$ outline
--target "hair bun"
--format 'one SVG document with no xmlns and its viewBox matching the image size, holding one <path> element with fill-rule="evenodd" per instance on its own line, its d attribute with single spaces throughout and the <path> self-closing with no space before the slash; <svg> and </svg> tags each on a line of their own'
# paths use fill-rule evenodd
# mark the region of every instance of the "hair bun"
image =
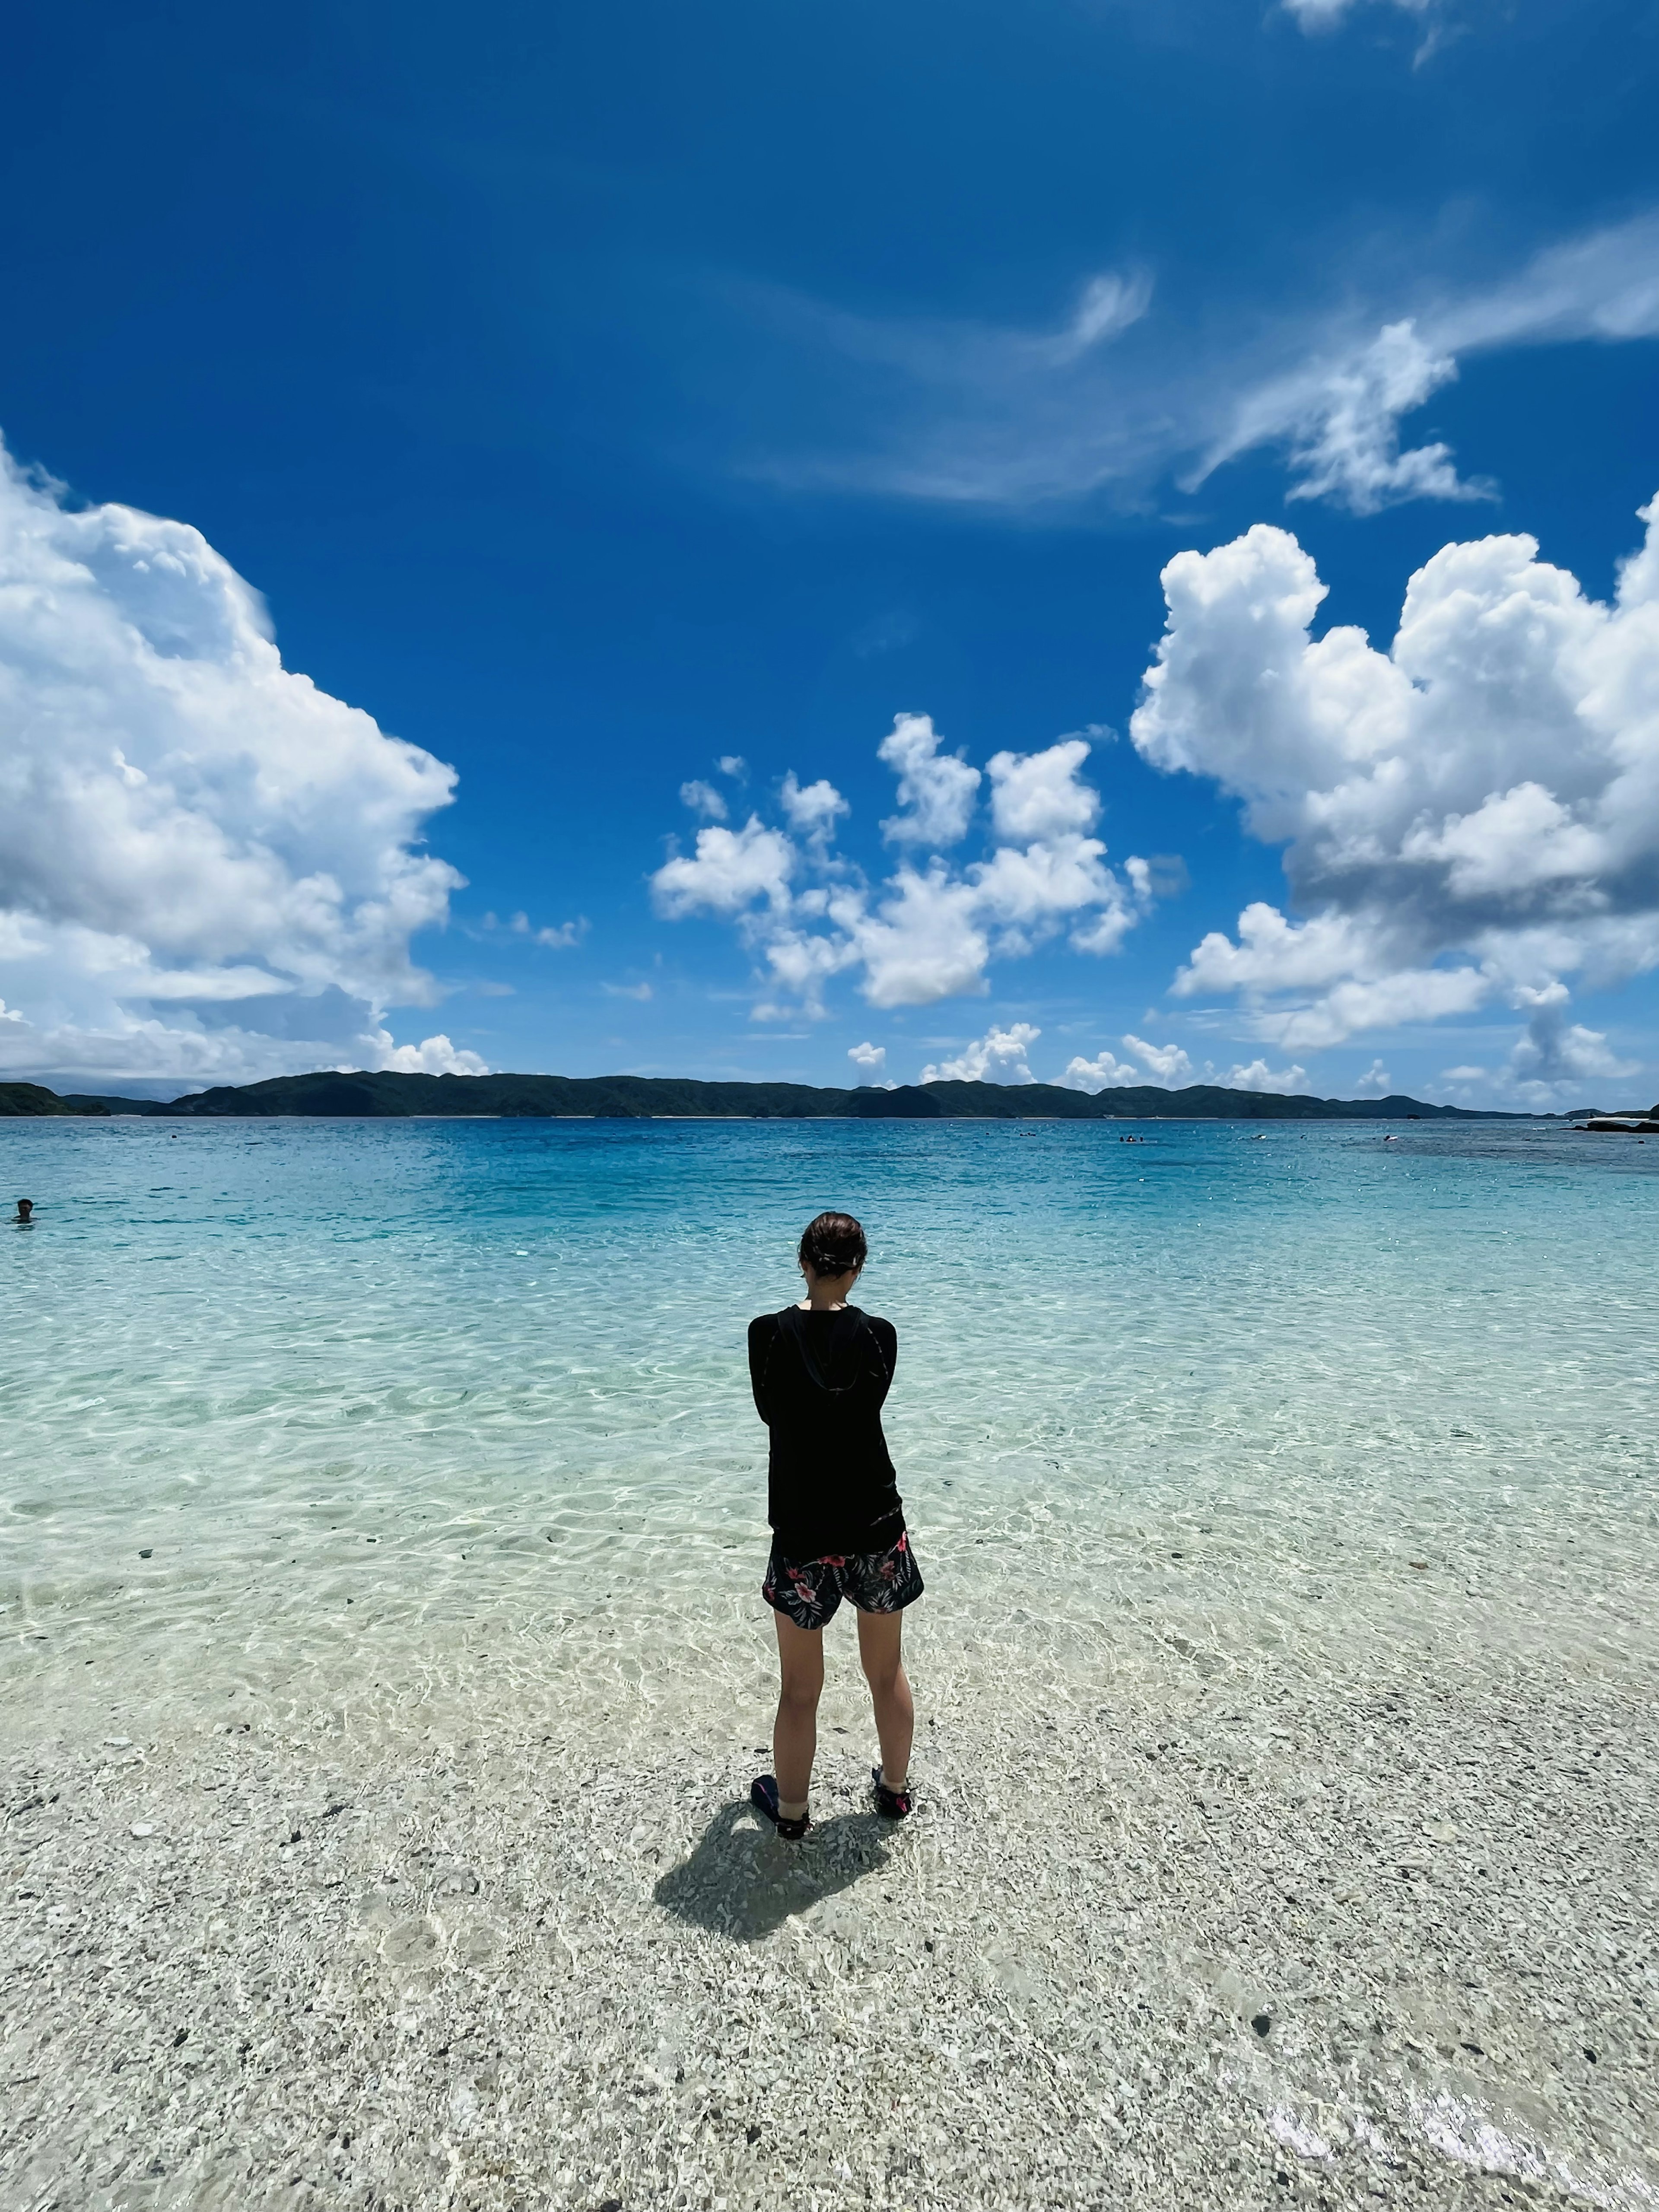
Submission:
<svg viewBox="0 0 1659 2212">
<path fill-rule="evenodd" d="M 802 1266 L 810 1267 L 816 1275 L 830 1277 L 840 1276 L 862 1266 L 867 1256 L 867 1245 L 864 1231 L 856 1218 L 844 1212 L 824 1212 L 809 1224 L 800 1240 L 798 1255 Z"/>
</svg>

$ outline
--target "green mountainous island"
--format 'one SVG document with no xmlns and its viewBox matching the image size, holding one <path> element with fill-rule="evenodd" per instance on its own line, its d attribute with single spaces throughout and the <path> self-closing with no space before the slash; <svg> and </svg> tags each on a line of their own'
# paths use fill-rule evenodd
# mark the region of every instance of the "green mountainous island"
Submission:
<svg viewBox="0 0 1659 2212">
<path fill-rule="evenodd" d="M 1563 1118 L 1457 1109 L 1396 1095 L 1376 1100 L 1326 1099 L 1197 1085 L 1173 1091 L 1152 1086 L 1112 1089 L 1092 1095 L 1043 1084 L 1010 1085 L 950 1080 L 893 1088 L 833 1089 L 781 1083 L 714 1082 L 623 1076 L 585 1079 L 528 1074 L 472 1076 L 323 1072 L 204 1091 L 167 1103 L 104 1095 L 59 1095 L 27 1083 L 0 1084 L 0 1117 L 144 1115 L 198 1120 L 252 1117 L 399 1118 L 411 1117 L 807 1119 L 1322 1120 L 1519 1120 Z"/>
</svg>

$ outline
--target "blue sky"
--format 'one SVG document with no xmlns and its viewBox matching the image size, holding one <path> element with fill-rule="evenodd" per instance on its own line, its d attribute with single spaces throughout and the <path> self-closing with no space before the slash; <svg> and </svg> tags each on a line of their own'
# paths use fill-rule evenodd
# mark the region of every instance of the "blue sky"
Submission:
<svg viewBox="0 0 1659 2212">
<path fill-rule="evenodd" d="M 335 1063 L 908 1081 L 927 1067 L 1087 1084 L 1218 1078 L 1516 1104 L 1610 1103 L 1659 1091 L 1659 562 L 1627 568 L 1659 483 L 1659 15 L 1610 0 L 956 4 L 605 9 L 68 6 L 12 26 L 3 161 L 0 729 L 9 759 L 0 847 L 0 1063 L 70 1087 L 163 1090 Z"/>
</svg>

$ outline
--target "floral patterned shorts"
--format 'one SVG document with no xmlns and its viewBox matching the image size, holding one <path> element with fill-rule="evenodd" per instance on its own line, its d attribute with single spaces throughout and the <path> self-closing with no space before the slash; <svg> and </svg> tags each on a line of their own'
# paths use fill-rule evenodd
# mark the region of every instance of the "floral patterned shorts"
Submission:
<svg viewBox="0 0 1659 2212">
<path fill-rule="evenodd" d="M 824 1556 L 804 1562 L 787 1560 L 774 1545 L 762 1590 L 768 1603 L 805 1630 L 821 1629 L 836 1613 L 844 1596 L 859 1612 L 896 1613 L 923 1594 L 924 1583 L 907 1534 L 902 1534 L 890 1550 L 872 1553 Z"/>
</svg>

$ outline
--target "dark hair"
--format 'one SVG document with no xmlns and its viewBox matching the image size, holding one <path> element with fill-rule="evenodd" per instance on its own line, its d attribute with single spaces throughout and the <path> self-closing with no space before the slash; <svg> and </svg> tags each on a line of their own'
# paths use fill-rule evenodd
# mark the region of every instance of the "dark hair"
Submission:
<svg viewBox="0 0 1659 2212">
<path fill-rule="evenodd" d="M 855 1218 L 843 1212 L 824 1212 L 810 1223 L 800 1239 L 798 1255 L 802 1266 L 810 1267 L 815 1274 L 824 1277 L 837 1277 L 863 1265 L 868 1253 L 864 1230 Z"/>
</svg>

